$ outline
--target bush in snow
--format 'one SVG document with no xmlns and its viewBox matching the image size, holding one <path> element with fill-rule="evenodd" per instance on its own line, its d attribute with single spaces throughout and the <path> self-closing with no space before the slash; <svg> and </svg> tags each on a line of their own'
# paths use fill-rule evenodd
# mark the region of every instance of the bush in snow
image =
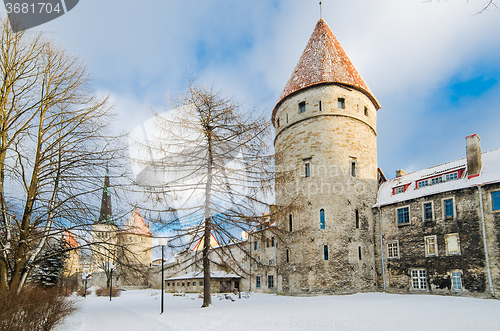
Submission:
<svg viewBox="0 0 500 331">
<path fill-rule="evenodd" d="M 16 291 L 4 292 L 0 292 L 0 330 L 19 331 L 48 331 L 53 329 L 76 310 L 76 305 L 74 300 L 67 296 L 62 295 L 61 289 L 57 287 L 45 288 L 27 285 L 18 294 Z"/>
<path fill-rule="evenodd" d="M 111 289 L 102 287 L 95 290 L 95 294 L 98 296 L 109 296 L 110 294 L 110 290 Z M 112 297 L 116 297 L 120 295 L 121 290 L 117 288 L 112 288 L 112 292 L 111 295 Z"/>
</svg>

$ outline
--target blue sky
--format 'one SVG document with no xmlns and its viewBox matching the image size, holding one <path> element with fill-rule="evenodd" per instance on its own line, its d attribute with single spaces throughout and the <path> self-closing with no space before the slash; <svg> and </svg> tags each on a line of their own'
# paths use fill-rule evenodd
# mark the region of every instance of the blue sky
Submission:
<svg viewBox="0 0 500 331">
<path fill-rule="evenodd" d="M 256 0 L 252 1 L 206 0 L 177 1 L 169 0 L 130 1 L 126 0 L 82 0 L 71 12 L 43 26 L 43 31 L 86 62 L 97 89 L 111 95 L 118 115 L 117 128 L 128 131 L 151 115 L 151 111 L 168 110 L 167 95 L 174 96 L 183 89 L 191 73 L 204 83 L 212 83 L 226 93 L 233 96 L 248 108 L 270 113 L 302 52 L 319 17 L 318 0 Z M 475 133 L 480 134 L 483 151 L 499 148 L 498 129 L 500 122 L 500 37 L 500 10 L 491 10 L 475 15 L 482 7 L 484 0 L 456 0 L 427 2 L 420 0 L 355 0 L 345 1 L 323 0 L 323 16 L 382 107 L 378 113 L 378 163 L 388 178 L 393 178 L 396 169 L 413 171 L 465 157 L 465 136 Z"/>
</svg>

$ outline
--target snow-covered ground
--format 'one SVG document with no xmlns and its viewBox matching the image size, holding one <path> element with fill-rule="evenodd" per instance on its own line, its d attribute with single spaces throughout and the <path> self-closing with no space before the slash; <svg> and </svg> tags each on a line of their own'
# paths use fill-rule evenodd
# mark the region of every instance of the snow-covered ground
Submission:
<svg viewBox="0 0 500 331">
<path fill-rule="evenodd" d="M 174 297 L 170 294 L 165 294 L 164 313 L 160 316 L 160 290 L 137 290 L 123 292 L 120 297 L 111 299 L 92 295 L 86 298 L 78 298 L 80 309 L 60 326 L 57 331 L 68 330 L 72 331 L 181 330 L 195 331 L 200 330 L 250 330 L 255 331 L 274 330 L 340 330 L 344 329 L 365 330 L 500 330 L 500 300 L 423 295 L 397 295 L 381 293 L 373 293 L 338 296 L 304 297 L 288 297 L 263 294 L 253 294 L 247 299 L 221 300 L 213 296 L 213 305 L 208 308 L 200 309 L 202 301 L 193 294 L 188 294 L 184 297 Z"/>
</svg>

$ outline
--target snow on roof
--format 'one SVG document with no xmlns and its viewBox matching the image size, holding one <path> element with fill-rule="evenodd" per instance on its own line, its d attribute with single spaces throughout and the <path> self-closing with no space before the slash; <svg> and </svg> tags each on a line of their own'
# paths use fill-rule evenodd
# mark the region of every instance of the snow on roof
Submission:
<svg viewBox="0 0 500 331">
<path fill-rule="evenodd" d="M 137 208 L 136 208 L 128 220 L 124 228 L 124 232 L 126 233 L 150 236 L 152 237 L 150 230 L 143 219 L 139 212 Z"/>
<path fill-rule="evenodd" d="M 277 109 L 281 102 L 288 96 L 304 88 L 319 84 L 328 83 L 336 83 L 345 84 L 365 92 L 372 101 L 377 109 L 381 107 L 346 54 L 341 45 L 330 29 L 327 23 L 321 18 L 317 23 L 305 49 L 302 54 L 273 111 L 272 118 L 274 119 Z"/>
<path fill-rule="evenodd" d="M 203 271 L 196 271 L 198 272 L 193 272 L 182 275 L 177 277 L 173 277 L 165 279 L 166 280 L 173 280 L 194 279 L 202 279 L 204 278 Z M 211 273 L 210 271 L 211 278 L 241 278 L 241 277 L 237 275 L 232 273 L 228 273 L 224 271 L 212 271 Z"/>
<path fill-rule="evenodd" d="M 392 204 L 434 194 L 451 191 L 484 184 L 500 182 L 500 149 L 496 149 L 488 152 L 482 153 L 482 168 L 479 176 L 468 179 L 467 172 L 467 159 L 464 158 L 411 173 L 384 182 L 381 186 L 378 193 L 377 202 L 373 207 L 378 207 Z M 432 185 L 417 188 L 417 181 L 438 176 L 456 171 L 461 174 L 460 178 Z M 403 193 L 393 194 L 393 189 L 397 187 L 402 187 L 406 189 Z M 461 173 L 461 169 L 466 170 Z"/>
</svg>

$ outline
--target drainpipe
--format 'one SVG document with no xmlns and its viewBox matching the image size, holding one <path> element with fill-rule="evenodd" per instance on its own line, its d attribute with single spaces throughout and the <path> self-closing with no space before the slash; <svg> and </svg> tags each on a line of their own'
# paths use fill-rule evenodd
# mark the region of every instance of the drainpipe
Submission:
<svg viewBox="0 0 500 331">
<path fill-rule="evenodd" d="M 483 242 L 484 246 L 486 263 L 487 267 L 488 278 L 491 295 L 493 298 L 495 295 L 494 290 L 492 282 L 492 278 L 489 259 L 488 249 L 487 244 L 486 233 L 484 216 L 484 212 L 482 194 L 482 190 L 481 185 L 478 185 L 478 186 L 480 201 L 481 218 L 483 237 Z"/>
<path fill-rule="evenodd" d="M 381 249 L 380 247 L 381 253 L 382 270 L 383 276 L 383 287 L 384 293 L 386 290 L 386 280 L 385 271 L 384 252 L 383 240 L 382 225 L 382 215 L 381 210 L 379 205 L 378 209 L 379 215 L 379 223 L 380 237 L 380 241 Z"/>
</svg>

